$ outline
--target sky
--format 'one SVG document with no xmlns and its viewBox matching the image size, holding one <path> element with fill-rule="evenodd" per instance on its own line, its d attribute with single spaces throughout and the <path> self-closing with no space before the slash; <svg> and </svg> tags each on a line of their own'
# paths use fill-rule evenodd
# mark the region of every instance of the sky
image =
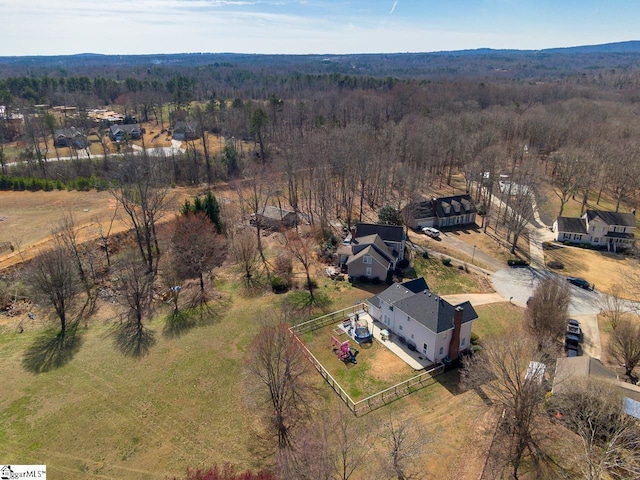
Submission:
<svg viewBox="0 0 640 480">
<path fill-rule="evenodd" d="M 640 39 L 640 0 L 258 0 L 0 0 L 0 56 L 55 55 L 86 53 L 119 54 L 140 54 L 218 52 L 280 54 L 325 54 L 427 52 L 482 48 L 537 49 L 597 44 Z"/>
</svg>

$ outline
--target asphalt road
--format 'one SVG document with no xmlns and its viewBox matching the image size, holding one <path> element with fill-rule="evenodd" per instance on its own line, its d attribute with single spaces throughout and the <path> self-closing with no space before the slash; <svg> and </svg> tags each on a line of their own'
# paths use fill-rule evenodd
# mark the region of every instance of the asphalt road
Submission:
<svg viewBox="0 0 640 480">
<path fill-rule="evenodd" d="M 508 268 L 500 270 L 491 275 L 490 279 L 496 291 L 519 306 L 526 307 L 527 300 L 532 294 L 539 281 L 543 278 L 548 277 L 554 277 L 563 278 L 552 272 L 545 270 L 540 270 L 528 267 L 518 267 L 516 268 Z M 597 290 L 591 291 L 582 289 L 576 286 L 570 285 L 571 297 L 571 303 L 569 310 L 569 315 L 588 315 L 600 313 L 601 294 Z"/>
</svg>

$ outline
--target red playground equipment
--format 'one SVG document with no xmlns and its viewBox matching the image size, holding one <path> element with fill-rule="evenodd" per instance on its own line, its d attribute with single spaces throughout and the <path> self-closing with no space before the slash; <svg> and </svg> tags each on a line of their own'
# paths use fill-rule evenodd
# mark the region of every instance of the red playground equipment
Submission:
<svg viewBox="0 0 640 480">
<path fill-rule="evenodd" d="M 355 349 L 350 347 L 350 341 L 340 342 L 339 340 L 332 336 L 332 345 L 331 347 L 333 352 L 336 353 L 339 359 L 344 362 L 349 362 L 357 365 L 357 361 L 356 357 L 359 352 Z"/>
</svg>

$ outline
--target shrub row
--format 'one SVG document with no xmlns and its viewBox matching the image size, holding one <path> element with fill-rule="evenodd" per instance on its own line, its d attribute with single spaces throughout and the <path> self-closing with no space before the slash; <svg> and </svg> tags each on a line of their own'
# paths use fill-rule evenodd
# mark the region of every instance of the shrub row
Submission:
<svg viewBox="0 0 640 480">
<path fill-rule="evenodd" d="M 69 190 L 88 191 L 92 189 L 103 190 L 109 186 L 107 181 L 93 176 L 89 178 L 83 177 L 68 181 L 33 178 L 18 177 L 14 176 L 0 175 L 0 190 L 5 191 L 40 191 Z"/>
</svg>

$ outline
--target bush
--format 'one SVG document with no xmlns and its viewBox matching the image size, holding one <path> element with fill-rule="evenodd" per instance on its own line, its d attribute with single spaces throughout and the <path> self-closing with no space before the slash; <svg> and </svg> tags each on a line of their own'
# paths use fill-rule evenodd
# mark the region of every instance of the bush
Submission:
<svg viewBox="0 0 640 480">
<path fill-rule="evenodd" d="M 509 259 L 507 263 L 508 263 L 509 266 L 528 266 L 529 264 L 529 262 L 525 260 L 521 259 Z"/>
<path fill-rule="evenodd" d="M 427 252 L 426 250 L 422 252 L 422 258 L 425 259 L 429 259 L 429 255 L 428 250 Z"/>
<path fill-rule="evenodd" d="M 277 276 L 273 276 L 271 280 L 271 287 L 275 294 L 276 293 L 282 293 L 286 292 L 289 288 L 289 284 L 286 280 L 281 277 Z"/>
<path fill-rule="evenodd" d="M 370 278 L 365 275 L 362 275 L 358 277 L 359 282 L 364 283 L 368 283 Z"/>
<path fill-rule="evenodd" d="M 470 338 L 470 342 L 472 345 L 476 345 L 479 344 L 479 338 L 478 334 L 472 332 Z"/>
<path fill-rule="evenodd" d="M 553 260 L 553 261 L 548 262 L 547 265 L 549 268 L 556 269 L 564 269 L 564 265 L 562 262 Z"/>
<path fill-rule="evenodd" d="M 447 266 L 451 266 L 451 259 L 448 257 L 442 257 L 442 261 L 443 265 Z"/>
</svg>

